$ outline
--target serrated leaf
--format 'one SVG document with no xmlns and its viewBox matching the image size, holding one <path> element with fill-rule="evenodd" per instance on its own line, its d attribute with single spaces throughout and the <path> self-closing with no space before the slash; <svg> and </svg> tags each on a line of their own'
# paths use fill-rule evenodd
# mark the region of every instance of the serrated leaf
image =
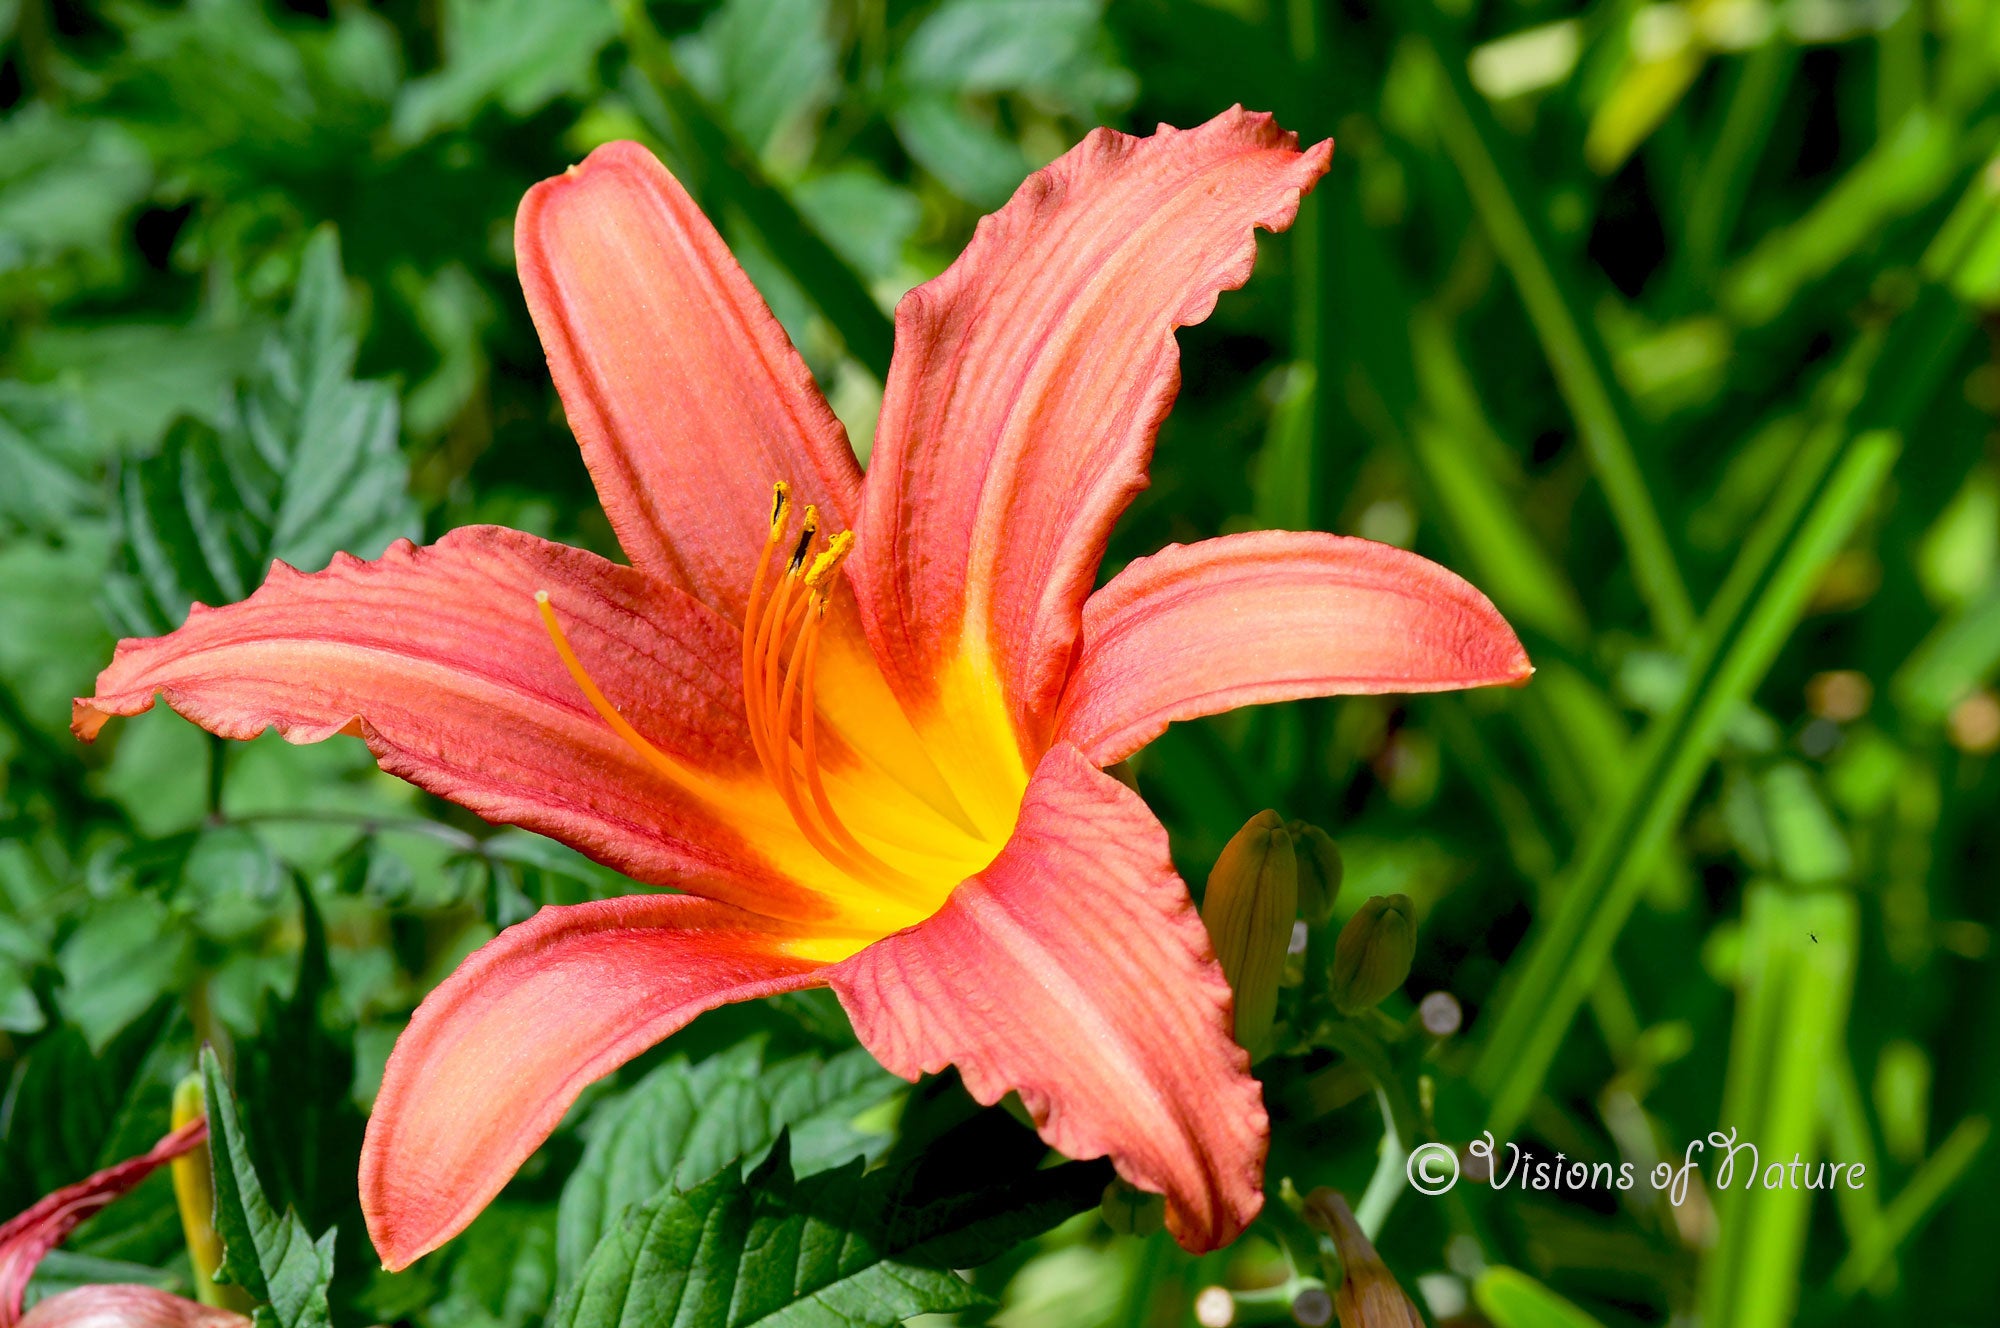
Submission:
<svg viewBox="0 0 2000 1328">
<path fill-rule="evenodd" d="M 287 1210 L 281 1218 L 274 1210 L 258 1179 L 234 1100 L 212 1049 L 202 1049 L 201 1064 L 210 1125 L 215 1187 L 215 1229 L 225 1245 L 221 1274 L 261 1302 L 253 1317 L 258 1328 L 330 1328 L 327 1289 L 333 1274 L 334 1231 L 329 1230 L 315 1242 L 295 1213 Z"/>
<path fill-rule="evenodd" d="M 360 1213 L 355 1159 L 358 1155 L 366 1123 L 352 1101 L 354 1058 L 350 1045 L 326 1027 L 334 985 L 324 921 L 310 888 L 295 874 L 290 881 L 298 903 L 302 940 L 296 980 L 289 998 L 274 1001 L 259 1020 L 259 1036 L 240 1045 L 238 1063 L 246 1110 L 265 1124 L 259 1138 L 267 1161 L 268 1193 L 315 1225 L 326 1227 L 354 1221 Z"/>
<path fill-rule="evenodd" d="M 734 1168 L 685 1193 L 669 1190 L 633 1210 L 602 1240 L 552 1318 L 553 1328 L 748 1328 L 752 1325 L 841 1328 L 894 1324 L 917 1314 L 968 1309 L 987 1299 L 952 1269 L 977 1266 L 1098 1202 L 1106 1174 L 1101 1166 L 1072 1163 L 961 1193 L 936 1194 L 916 1189 L 914 1167 L 864 1174 L 862 1161 L 796 1180 L 782 1136 L 766 1163 L 746 1176 Z"/>
<path fill-rule="evenodd" d="M 417 534 L 416 510 L 407 493 L 408 467 L 399 449 L 397 400 L 387 384 L 354 380 L 352 319 L 334 231 L 323 227 L 306 248 L 293 305 L 281 329 L 267 339 L 255 368 L 215 426 L 186 417 L 173 424 L 158 453 L 126 468 L 118 495 L 125 566 L 105 600 L 122 631 L 150 635 L 179 625 L 193 602 L 224 603 L 241 599 L 261 582 L 274 558 L 311 572 L 325 566 L 337 550 L 372 558 L 396 537 Z"/>
<path fill-rule="evenodd" d="M 71 396 L 43 386 L 0 380 L 0 533 L 15 525 L 39 532 L 57 532 L 66 520 L 98 506 L 98 490 L 93 473 L 101 463 L 103 448 L 85 426 L 81 410 Z"/>
<path fill-rule="evenodd" d="M 869 1140 L 851 1127 L 852 1118 L 902 1085 L 859 1047 L 827 1059 L 807 1055 L 765 1064 L 763 1040 L 754 1039 L 693 1064 L 678 1056 L 655 1068 L 630 1091 L 599 1106 L 590 1120 L 584 1155 L 562 1192 L 557 1232 L 559 1282 L 567 1287 L 620 1213 L 668 1188 L 686 1190 L 712 1177 L 735 1160 L 759 1158 L 782 1132 L 790 1129 L 792 1155 L 810 1170 L 866 1152 Z"/>
</svg>

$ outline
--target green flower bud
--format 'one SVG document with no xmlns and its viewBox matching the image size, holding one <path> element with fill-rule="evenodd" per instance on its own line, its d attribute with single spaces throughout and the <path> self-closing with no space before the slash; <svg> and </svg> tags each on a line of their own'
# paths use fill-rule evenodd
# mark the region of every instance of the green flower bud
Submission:
<svg viewBox="0 0 2000 1328">
<path fill-rule="evenodd" d="M 1297 860 L 1299 905 L 1301 917 L 1312 927 L 1323 926 L 1330 920 L 1343 878 L 1343 862 L 1334 840 L 1321 828 L 1301 820 L 1293 820 L 1285 826 L 1292 839 Z"/>
<path fill-rule="evenodd" d="M 1114 1232 L 1143 1237 L 1157 1233 L 1164 1228 L 1164 1199 L 1160 1195 L 1138 1189 L 1121 1179 L 1115 1177 L 1103 1190 L 1101 1202 L 1101 1215 Z"/>
<path fill-rule="evenodd" d="M 1279 989 L 1298 903 L 1298 870 L 1291 838 L 1277 812 L 1267 810 L 1252 817 L 1224 848 L 1209 876 L 1201 914 L 1235 997 L 1235 1036 L 1240 1045 L 1255 1054 L 1269 1033 L 1275 1017 Z"/>
<path fill-rule="evenodd" d="M 1404 984 L 1415 953 L 1415 930 L 1412 901 L 1404 894 L 1370 897 L 1344 926 L 1336 942 L 1331 977 L 1331 991 L 1337 1008 L 1347 1015 L 1373 1006 Z"/>
</svg>

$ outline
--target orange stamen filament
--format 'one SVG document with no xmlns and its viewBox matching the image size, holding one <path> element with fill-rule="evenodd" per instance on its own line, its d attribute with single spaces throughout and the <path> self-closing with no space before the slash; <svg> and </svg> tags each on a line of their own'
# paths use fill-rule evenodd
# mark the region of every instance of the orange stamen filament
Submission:
<svg viewBox="0 0 2000 1328">
<path fill-rule="evenodd" d="M 591 706 L 615 733 L 646 761 L 674 781 L 685 785 L 689 783 L 689 774 L 675 761 L 650 743 L 621 715 L 591 678 L 564 633 L 546 591 L 538 590 L 534 597 L 540 617 L 563 663 Z"/>
<path fill-rule="evenodd" d="M 761 557 L 745 619 L 744 684 L 745 707 L 761 764 L 802 834 L 826 860 L 847 874 L 902 893 L 922 893 L 924 883 L 887 863 L 861 843 L 835 812 L 819 768 L 816 735 L 816 681 L 819 629 L 825 613 L 828 582 L 853 545 L 852 532 L 839 532 L 818 555 L 809 557 L 817 527 L 817 510 L 808 506 L 783 577 L 767 597 L 762 592 L 771 557 L 783 533 L 775 526 Z M 799 726 L 799 740 L 793 738 L 795 715 Z"/>
</svg>

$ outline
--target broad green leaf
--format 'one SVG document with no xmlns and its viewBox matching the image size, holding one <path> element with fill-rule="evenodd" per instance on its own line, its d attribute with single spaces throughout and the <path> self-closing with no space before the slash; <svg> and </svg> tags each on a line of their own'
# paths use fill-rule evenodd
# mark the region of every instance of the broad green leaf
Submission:
<svg viewBox="0 0 2000 1328">
<path fill-rule="evenodd" d="M 1894 675 L 1891 690 L 1899 706 L 1920 722 L 1939 723 L 1959 701 L 2000 673 L 2000 581 L 1942 621 L 1924 639 Z"/>
<path fill-rule="evenodd" d="M 918 228 L 923 212 L 916 196 L 865 168 L 846 167 L 807 179 L 794 187 L 791 193 L 801 213 L 858 272 L 874 280 L 893 277 L 902 265 L 904 248 Z"/>
<path fill-rule="evenodd" d="M 952 97 L 936 94 L 914 96 L 891 117 L 899 138 L 914 159 L 956 195 L 986 211 L 1003 205 L 1029 172 L 1029 163 L 1014 143 L 991 128 L 970 118 Z"/>
<path fill-rule="evenodd" d="M 82 1031 L 94 1052 L 101 1052 L 115 1037 L 181 981 L 190 950 L 185 932 L 170 920 L 166 907 L 153 895 L 140 895 L 99 903 L 60 947 L 56 959 L 64 981 L 57 1000 L 65 1018 Z"/>
<path fill-rule="evenodd" d="M 0 1032 L 15 1034 L 35 1034 L 46 1026 L 47 1018 L 22 967 L 10 958 L 0 957 Z"/>
<path fill-rule="evenodd" d="M 218 427 L 185 417 L 174 425 L 159 453 L 129 467 L 122 479 L 119 504 L 126 566 L 107 591 L 107 603 L 126 632 L 149 635 L 179 625 L 192 603 L 229 603 L 243 598 L 260 584 L 274 558 L 310 572 L 323 568 L 337 551 L 376 557 L 393 538 L 417 534 L 416 513 L 407 493 L 408 468 L 399 450 L 397 400 L 387 383 L 354 381 L 352 318 L 334 233 L 322 229 L 306 250 L 291 311 L 281 330 L 267 340 L 257 366 Z"/>
<path fill-rule="evenodd" d="M 102 444 L 86 429 L 80 408 L 71 395 L 50 388 L 11 381 L 0 381 L 0 535 L 17 526 L 44 533 L 60 530 L 68 519 L 100 505 L 96 472 L 104 458 Z"/>
<path fill-rule="evenodd" d="M 1497 1328 L 1602 1328 L 1598 1320 L 1524 1273 L 1510 1267 L 1492 1266 L 1481 1273 L 1474 1285 L 1473 1292 L 1476 1303 Z"/>
<path fill-rule="evenodd" d="M 1018 92 L 1044 94 L 1076 114 L 1096 118 L 1129 102 L 1137 91 L 1136 79 L 1117 63 L 1102 25 L 1103 0 L 945 0 L 913 33 L 903 51 L 902 76 L 912 88 L 973 93 Z"/>
<path fill-rule="evenodd" d="M 260 1301 L 254 1317 L 257 1328 L 327 1328 L 331 1323 L 326 1292 L 332 1277 L 335 1234 L 331 1229 L 315 1241 L 294 1212 L 277 1215 L 259 1182 L 233 1096 L 212 1050 L 204 1047 L 201 1062 L 210 1125 L 215 1187 L 215 1229 L 225 1245 L 221 1274 Z"/>
<path fill-rule="evenodd" d="M 903 1085 L 858 1047 L 824 1060 L 812 1054 L 768 1063 L 762 1039 L 754 1039 L 693 1064 L 677 1056 L 654 1069 L 629 1091 L 596 1107 L 586 1127 L 589 1143 L 563 1191 L 557 1233 L 558 1268 L 566 1286 L 622 1212 L 668 1187 L 686 1191 L 736 1160 L 760 1158 L 782 1131 L 790 1130 L 792 1158 L 810 1171 L 872 1151 L 870 1138 L 852 1129 L 853 1117 Z"/>
<path fill-rule="evenodd" d="M 752 1325 L 841 1328 L 893 1325 L 916 1314 L 961 1310 L 986 1303 L 986 1297 L 952 1270 L 977 1266 L 1100 1201 L 1105 1172 L 1099 1165 L 1075 1164 L 1023 1173 L 1013 1180 L 951 1195 L 917 1188 L 917 1168 L 895 1168 L 864 1175 L 862 1161 L 796 1180 L 782 1138 L 765 1163 L 745 1176 L 733 1168 L 684 1193 L 668 1190 L 634 1209 L 602 1239 L 551 1319 L 553 1328 L 746 1328 Z"/>
<path fill-rule="evenodd" d="M 234 383 L 250 372 L 271 329 L 261 324 L 236 327 L 128 321 L 90 325 L 64 324 L 29 331 L 21 342 L 22 369 L 29 378 L 46 379 L 75 398 L 98 445 L 145 453 L 155 450 L 171 421 L 184 414 L 218 427 L 227 416 Z"/>
<path fill-rule="evenodd" d="M 617 30 L 617 15 L 610 5 L 591 0 L 447 0 L 443 7 L 444 65 L 439 71 L 404 86 L 394 109 L 393 134 L 400 144 L 416 144 L 444 129 L 465 125 L 488 103 L 496 102 L 516 118 L 534 112 L 558 96 L 586 90 L 591 85 L 596 55 Z"/>
<path fill-rule="evenodd" d="M 0 120 L 0 295 L 28 276 L 27 269 L 43 269 L 37 276 L 52 286 L 44 295 L 66 295 L 72 285 L 106 278 L 117 271 L 119 234 L 126 217 L 152 187 L 153 166 L 141 147 L 115 121 L 69 118 L 39 102 Z M 60 271 L 66 263 L 76 270 L 65 276 Z"/>
<path fill-rule="evenodd" d="M 739 139 L 754 153 L 761 155 L 770 147 L 774 136 L 817 106 L 834 90 L 837 52 L 829 30 L 828 0 L 726 0 L 695 33 L 675 44 L 675 55 L 688 79 L 710 105 L 721 108 Z"/>
</svg>

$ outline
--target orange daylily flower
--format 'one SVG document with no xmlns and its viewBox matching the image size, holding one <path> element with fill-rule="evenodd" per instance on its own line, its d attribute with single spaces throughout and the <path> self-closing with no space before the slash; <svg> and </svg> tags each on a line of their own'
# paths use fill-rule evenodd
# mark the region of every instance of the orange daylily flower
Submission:
<svg viewBox="0 0 2000 1328">
<path fill-rule="evenodd" d="M 151 1286 L 119 1284 L 85 1286 L 47 1297 L 23 1314 L 24 1293 L 39 1262 L 79 1225 L 135 1186 L 160 1166 L 200 1146 L 207 1138 L 207 1118 L 198 1117 L 160 1140 L 151 1151 L 102 1170 L 85 1179 L 54 1192 L 0 1226 L 0 1328 L 249 1328 L 250 1320 L 243 1315 L 202 1305 Z"/>
<path fill-rule="evenodd" d="M 526 195 L 515 231 L 520 274 L 562 398 L 630 567 L 507 529 L 476 527 L 306 576 L 282 566 L 244 603 L 197 610 L 170 636 L 124 644 L 74 718 L 82 737 L 154 700 L 233 739 L 274 727 L 295 743 L 357 733 L 387 770 L 488 817 L 551 835 L 640 881 L 681 890 L 543 910 L 478 951 L 422 1003 L 392 1054 L 363 1149 L 361 1188 L 371 1235 L 388 1268 L 401 1268 L 464 1228 L 553 1129 L 584 1086 L 716 1005 L 804 986 L 831 985 L 877 1059 L 908 1079 L 954 1064 L 982 1103 L 1016 1090 L 1050 1145 L 1075 1158 L 1108 1155 L 1132 1185 L 1167 1195 L 1169 1228 L 1192 1250 L 1226 1244 L 1258 1210 L 1268 1122 L 1244 1052 L 1230 1039 L 1230 995 L 1156 819 L 1136 795 L 1104 772 L 1178 720 L 1291 697 L 1518 684 L 1530 670 L 1517 639 L 1484 595 L 1409 552 L 1331 534 L 1263 532 L 1165 548 L 1091 592 L 1110 527 L 1138 489 L 1179 377 L 1174 329 L 1199 321 L 1250 273 L 1257 229 L 1282 230 L 1329 161 L 1330 143 L 1303 150 L 1269 118 L 1236 109 L 1196 129 L 1136 138 L 1101 130 L 1024 184 L 949 270 L 899 304 L 895 353 L 867 479 L 807 369 L 717 234 L 673 177 L 640 146 L 614 143 Z"/>
</svg>

